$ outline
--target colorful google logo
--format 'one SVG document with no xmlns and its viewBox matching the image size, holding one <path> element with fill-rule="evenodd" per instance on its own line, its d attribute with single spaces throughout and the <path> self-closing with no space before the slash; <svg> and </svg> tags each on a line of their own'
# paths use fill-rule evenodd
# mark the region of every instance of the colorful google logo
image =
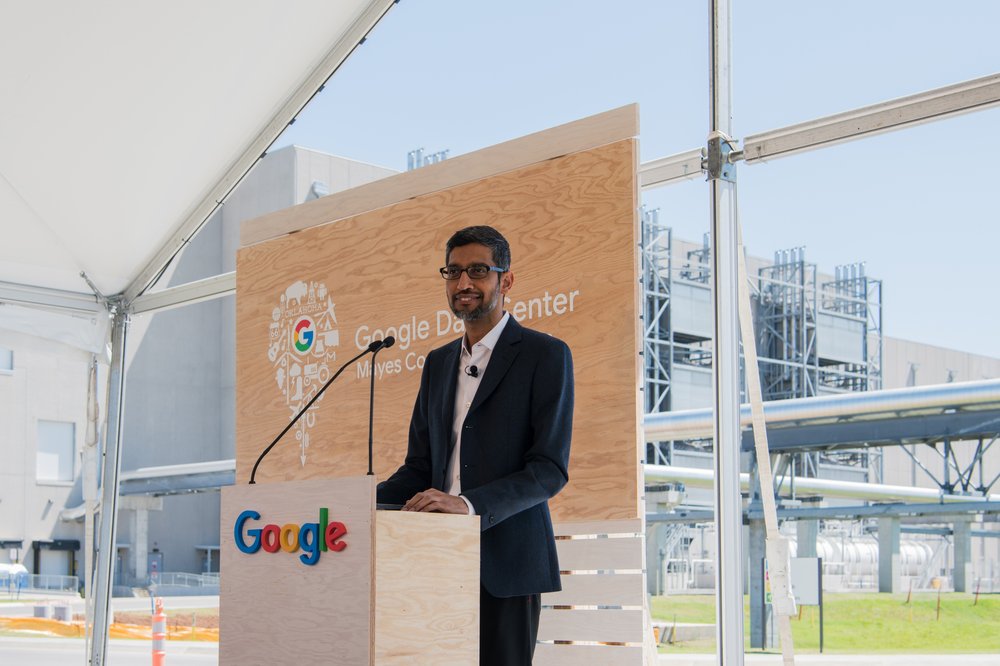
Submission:
<svg viewBox="0 0 1000 666">
<path fill-rule="evenodd" d="M 285 552 L 292 553 L 303 551 L 299 558 L 304 565 L 315 565 L 320 557 L 320 553 L 329 551 L 342 552 L 348 544 L 341 540 L 347 533 L 347 529 L 342 522 L 329 522 L 329 513 L 327 508 L 319 508 L 319 521 L 298 525 L 290 523 L 285 525 L 267 524 L 262 527 L 244 529 L 249 520 L 258 521 L 261 517 L 259 512 L 249 509 L 240 513 L 234 524 L 234 539 L 237 547 L 242 553 L 255 554 L 261 549 L 269 553 Z"/>
<path fill-rule="evenodd" d="M 306 353 L 312 346 L 315 339 L 315 325 L 311 318 L 304 316 L 295 324 L 294 331 L 294 346 L 299 353 Z"/>
</svg>

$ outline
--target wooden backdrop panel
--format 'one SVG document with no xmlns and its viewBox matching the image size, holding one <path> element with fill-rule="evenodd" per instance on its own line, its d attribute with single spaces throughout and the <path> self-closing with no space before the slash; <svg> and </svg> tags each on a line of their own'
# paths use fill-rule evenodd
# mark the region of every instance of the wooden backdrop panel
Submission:
<svg viewBox="0 0 1000 666">
<path fill-rule="evenodd" d="M 444 282 L 436 272 L 444 262 L 444 243 L 456 229 L 483 223 L 496 227 L 511 241 L 515 282 L 505 307 L 525 325 L 555 335 L 570 344 L 575 361 L 576 405 L 569 485 L 551 504 L 557 521 L 634 518 L 639 515 L 637 209 L 636 146 L 634 139 L 625 139 L 450 187 L 241 249 L 237 259 L 237 483 L 244 483 L 259 452 L 337 367 L 365 346 L 372 335 L 394 334 L 398 344 L 377 356 L 375 453 L 376 473 L 385 479 L 404 459 L 409 418 L 419 382 L 421 362 L 428 351 L 462 335 L 461 325 L 447 309 Z M 258 481 L 322 478 L 363 473 L 367 468 L 368 361 L 348 369 L 314 407 L 307 423 L 290 431 L 261 465 Z M 297 325 L 313 337 L 295 334 Z"/>
</svg>

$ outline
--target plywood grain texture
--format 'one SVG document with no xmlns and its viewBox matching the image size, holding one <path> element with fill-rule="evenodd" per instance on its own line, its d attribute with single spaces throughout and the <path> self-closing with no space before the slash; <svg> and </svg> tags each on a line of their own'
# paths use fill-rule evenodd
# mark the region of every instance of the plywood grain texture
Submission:
<svg viewBox="0 0 1000 666">
<path fill-rule="evenodd" d="M 641 607 L 644 593 L 644 579 L 642 573 L 620 574 L 565 574 L 561 575 L 562 591 L 542 595 L 542 604 L 550 606 L 624 606 Z"/>
<path fill-rule="evenodd" d="M 373 210 L 402 201 L 573 153 L 638 136 L 638 105 L 632 104 L 453 158 L 297 206 L 247 221 L 241 227 L 241 245 L 246 246 L 311 227 Z"/>
<path fill-rule="evenodd" d="M 369 664 L 372 651 L 372 557 L 374 482 L 371 476 L 345 479 L 231 486 L 222 489 L 220 608 L 220 664 L 287 664 L 290 650 L 294 652 L 296 662 L 328 663 L 332 657 L 339 663 Z M 249 522 L 247 528 L 259 528 L 269 523 L 277 525 L 318 522 L 320 507 L 329 508 L 329 520 L 342 522 L 349 530 L 342 540 L 348 545 L 341 552 L 325 551 L 315 565 L 307 566 L 299 560 L 300 553 L 258 551 L 254 554 L 242 554 L 235 545 L 234 526 L 237 516 L 247 508 L 260 512 L 260 520 Z"/>
<path fill-rule="evenodd" d="M 614 610 L 592 609 L 583 610 L 569 609 L 543 609 L 540 620 L 538 640 L 545 641 L 623 642 L 641 644 L 643 640 L 643 614 L 641 610 Z"/>
<path fill-rule="evenodd" d="M 256 456 L 333 371 L 365 345 L 375 328 L 395 335 L 398 344 L 377 357 L 375 463 L 378 476 L 385 479 L 404 459 L 408 423 L 419 380 L 421 360 L 428 351 L 461 335 L 461 325 L 445 308 L 444 283 L 435 270 L 444 263 L 444 243 L 454 230 L 471 224 L 489 224 L 501 230 L 511 242 L 515 283 L 505 307 L 525 325 L 565 339 L 575 354 L 576 404 L 569 484 L 550 504 L 556 521 L 630 519 L 639 517 L 639 373 L 636 143 L 631 138 L 568 154 L 555 137 L 546 150 L 560 156 L 423 194 L 373 210 L 241 249 L 237 259 L 237 483 L 245 483 Z M 303 427 L 291 430 L 260 467 L 258 481 L 326 478 L 363 473 L 367 467 L 368 364 L 350 368 L 314 406 Z M 296 352 L 289 337 L 298 319 L 309 315 L 318 330 L 326 316 L 323 351 Z M 308 217 L 304 226 L 324 220 Z"/>
<path fill-rule="evenodd" d="M 643 521 L 639 519 L 626 520 L 580 521 L 553 523 L 554 534 L 558 537 L 563 536 L 588 535 L 596 536 L 615 535 L 642 535 L 644 531 Z"/>
<path fill-rule="evenodd" d="M 430 664 L 474 666 L 479 663 L 479 520 L 474 516 L 378 511 L 376 517 L 375 663 L 380 666 L 391 665 Z"/>
<path fill-rule="evenodd" d="M 623 537 L 625 538 L 561 539 L 556 541 L 560 568 L 564 571 L 608 569 L 606 570 L 643 570 L 643 542 L 641 537 Z"/>
<path fill-rule="evenodd" d="M 601 645 L 584 645 L 541 643 L 536 646 L 533 663 L 537 666 L 638 666 L 644 663 L 642 648 L 633 646 Z"/>
</svg>

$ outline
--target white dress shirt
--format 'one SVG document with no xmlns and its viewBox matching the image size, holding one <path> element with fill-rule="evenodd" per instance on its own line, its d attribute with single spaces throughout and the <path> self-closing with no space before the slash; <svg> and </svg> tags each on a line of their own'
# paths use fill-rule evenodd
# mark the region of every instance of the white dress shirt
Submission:
<svg viewBox="0 0 1000 666">
<path fill-rule="evenodd" d="M 444 491 L 450 494 L 460 496 L 468 506 L 470 516 L 475 514 L 474 508 L 467 498 L 461 495 L 461 470 L 460 459 L 462 427 L 488 365 L 492 352 L 510 317 L 509 313 L 505 312 L 502 318 L 487 335 L 473 345 L 471 349 L 467 348 L 467 339 L 463 338 L 457 380 L 451 440 L 453 447 L 446 474 Z M 474 365 L 477 370 L 476 377 L 471 376 L 468 371 Z"/>
</svg>

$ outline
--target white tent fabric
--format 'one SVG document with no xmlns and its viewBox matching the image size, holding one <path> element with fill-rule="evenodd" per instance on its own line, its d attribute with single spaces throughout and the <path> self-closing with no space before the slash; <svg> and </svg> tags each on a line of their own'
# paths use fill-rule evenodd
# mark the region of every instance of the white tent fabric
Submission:
<svg viewBox="0 0 1000 666">
<path fill-rule="evenodd" d="M 96 354 L 105 363 L 109 362 L 107 356 L 109 352 L 107 343 L 110 321 L 106 313 L 59 313 L 38 309 L 0 303 L 0 328 L 19 332 L 37 338 L 43 338 Z"/>
<path fill-rule="evenodd" d="M 0 306 L 0 328 L 31 330 L 31 317 L 56 317 L 46 323 L 65 342 L 92 349 L 103 348 L 109 313 L 91 291 L 120 298 L 120 305 L 108 306 L 114 313 L 102 501 L 108 515 L 116 516 L 120 463 L 124 341 L 131 307 L 269 146 L 392 5 L 395 0 L 257 0 L 178 0 L 166 3 L 107 0 L 89 2 L 0 0 Z M 105 665 L 116 523 L 115 519 L 100 521 L 99 552 L 88 614 L 90 663 Z M 57 314 L 23 305 L 57 308 Z"/>
<path fill-rule="evenodd" d="M 299 0 L 295 2 L 220 0 L 159 3 L 124 0 L 23 2 L 0 0 L 0 281 L 90 294 L 80 274 L 84 270 L 102 293 L 138 295 L 204 219 L 390 6 L 393 0 Z"/>
</svg>

